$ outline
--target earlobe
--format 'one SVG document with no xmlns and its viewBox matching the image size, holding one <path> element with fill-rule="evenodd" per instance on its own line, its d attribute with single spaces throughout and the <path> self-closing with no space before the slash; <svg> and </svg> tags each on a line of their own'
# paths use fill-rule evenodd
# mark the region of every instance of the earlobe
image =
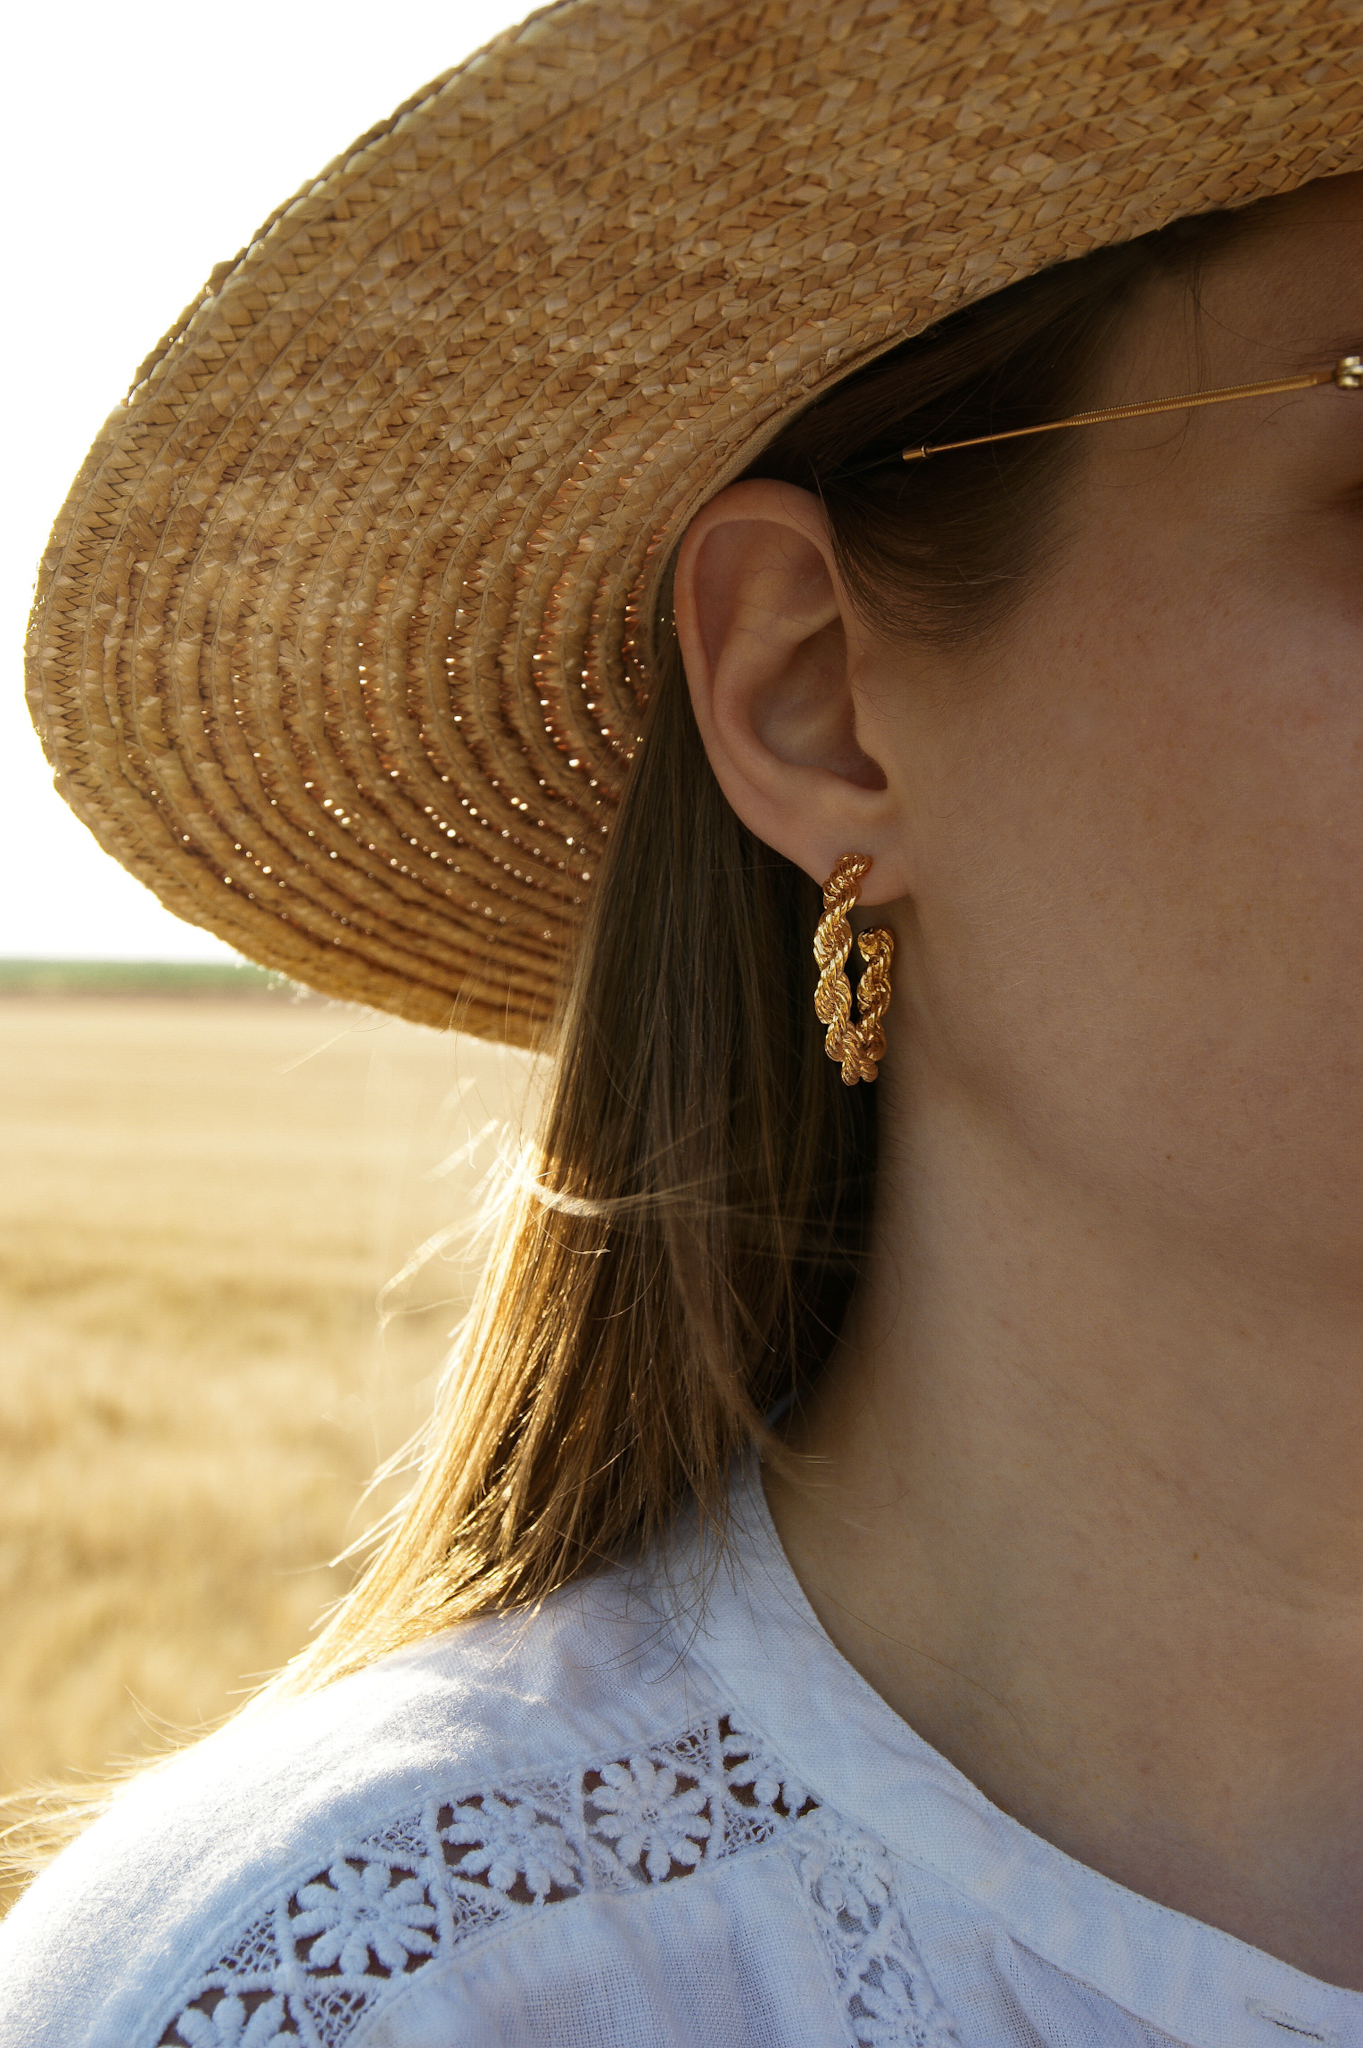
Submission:
<svg viewBox="0 0 1363 2048">
<path fill-rule="evenodd" d="M 823 508 L 809 493 L 776 481 L 752 480 L 730 487 L 696 517 L 678 555 L 674 586 L 677 629 L 698 725 L 714 772 L 731 804 L 753 832 L 821 882 L 851 845 L 872 855 L 876 873 L 868 880 L 867 901 L 885 901 L 902 891 L 892 857 L 893 811 L 886 775 L 860 744 L 855 677 L 868 635 L 842 588 Z"/>
</svg>

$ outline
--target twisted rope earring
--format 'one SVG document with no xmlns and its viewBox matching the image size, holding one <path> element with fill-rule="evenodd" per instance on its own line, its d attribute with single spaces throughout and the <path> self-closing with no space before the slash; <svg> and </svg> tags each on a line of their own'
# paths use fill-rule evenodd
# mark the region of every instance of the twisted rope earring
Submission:
<svg viewBox="0 0 1363 2048">
<path fill-rule="evenodd" d="M 870 857 L 849 853 L 839 860 L 823 889 L 824 913 L 817 926 L 813 949 L 820 971 L 815 997 L 816 1016 L 827 1026 L 825 1050 L 829 1058 L 841 1063 L 841 1079 L 849 1088 L 861 1080 L 873 1082 L 887 1047 L 882 1023 L 891 998 L 890 972 L 894 946 L 893 933 L 882 927 L 860 934 L 856 945 L 866 965 L 857 990 L 858 1021 L 852 1019 L 852 992 L 845 970 L 853 939 L 848 914 L 859 897 L 861 880 L 872 865 Z"/>
</svg>

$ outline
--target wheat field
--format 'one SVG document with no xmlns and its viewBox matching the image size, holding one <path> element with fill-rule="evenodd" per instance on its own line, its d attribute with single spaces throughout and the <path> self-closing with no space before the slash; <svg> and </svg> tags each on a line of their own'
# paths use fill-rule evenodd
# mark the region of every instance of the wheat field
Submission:
<svg viewBox="0 0 1363 2048">
<path fill-rule="evenodd" d="M 534 1063 L 515 1054 L 321 1002 L 70 997 L 0 999 L 0 1783 L 9 1790 L 70 1773 L 96 1773 L 215 1720 L 294 1650 L 349 1581 L 349 1567 L 328 1564 L 366 1525 L 361 1495 L 372 1468 L 419 1424 L 476 1263 L 467 1243 L 433 1255 L 377 1308 L 379 1291 L 419 1247 L 471 1218 L 477 1184 L 501 1138 L 519 1128 Z"/>
</svg>

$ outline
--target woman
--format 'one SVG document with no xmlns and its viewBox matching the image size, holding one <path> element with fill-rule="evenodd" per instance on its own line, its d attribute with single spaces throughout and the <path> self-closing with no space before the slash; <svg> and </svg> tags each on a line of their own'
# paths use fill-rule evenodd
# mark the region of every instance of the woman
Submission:
<svg viewBox="0 0 1363 2048">
<path fill-rule="evenodd" d="M 574 0 L 531 21 L 355 147 L 213 279 L 97 443 L 53 538 L 32 633 L 33 702 L 67 795 L 105 842 L 179 910 L 319 988 L 555 1049 L 551 1101 L 454 1360 L 421 1479 L 364 1581 L 300 1662 L 220 1734 L 129 1787 L 24 1898 L 0 1937 L 6 2043 L 235 2043 L 1194 2044 L 1363 2043 L 1359 1280 L 1363 545 L 1363 23 L 1352 4 L 820 10 L 620 9 Z M 855 1004 L 846 974 L 853 906 L 864 964 Z"/>
</svg>

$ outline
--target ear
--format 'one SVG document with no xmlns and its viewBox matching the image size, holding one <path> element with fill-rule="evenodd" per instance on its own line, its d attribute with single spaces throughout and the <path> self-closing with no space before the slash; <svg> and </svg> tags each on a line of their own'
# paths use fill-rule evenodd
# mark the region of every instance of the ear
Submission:
<svg viewBox="0 0 1363 2048">
<path fill-rule="evenodd" d="M 817 499 L 793 485 L 753 479 L 728 487 L 695 517 L 680 549 L 673 583 L 676 625 L 698 727 L 715 775 L 734 810 L 754 834 L 822 883 L 847 851 L 867 854 L 872 862 L 861 900 L 869 906 L 909 893 L 897 808 L 889 778 L 859 737 L 858 681 L 870 652 L 869 634 L 850 604 L 837 572 L 826 517 Z"/>
</svg>

